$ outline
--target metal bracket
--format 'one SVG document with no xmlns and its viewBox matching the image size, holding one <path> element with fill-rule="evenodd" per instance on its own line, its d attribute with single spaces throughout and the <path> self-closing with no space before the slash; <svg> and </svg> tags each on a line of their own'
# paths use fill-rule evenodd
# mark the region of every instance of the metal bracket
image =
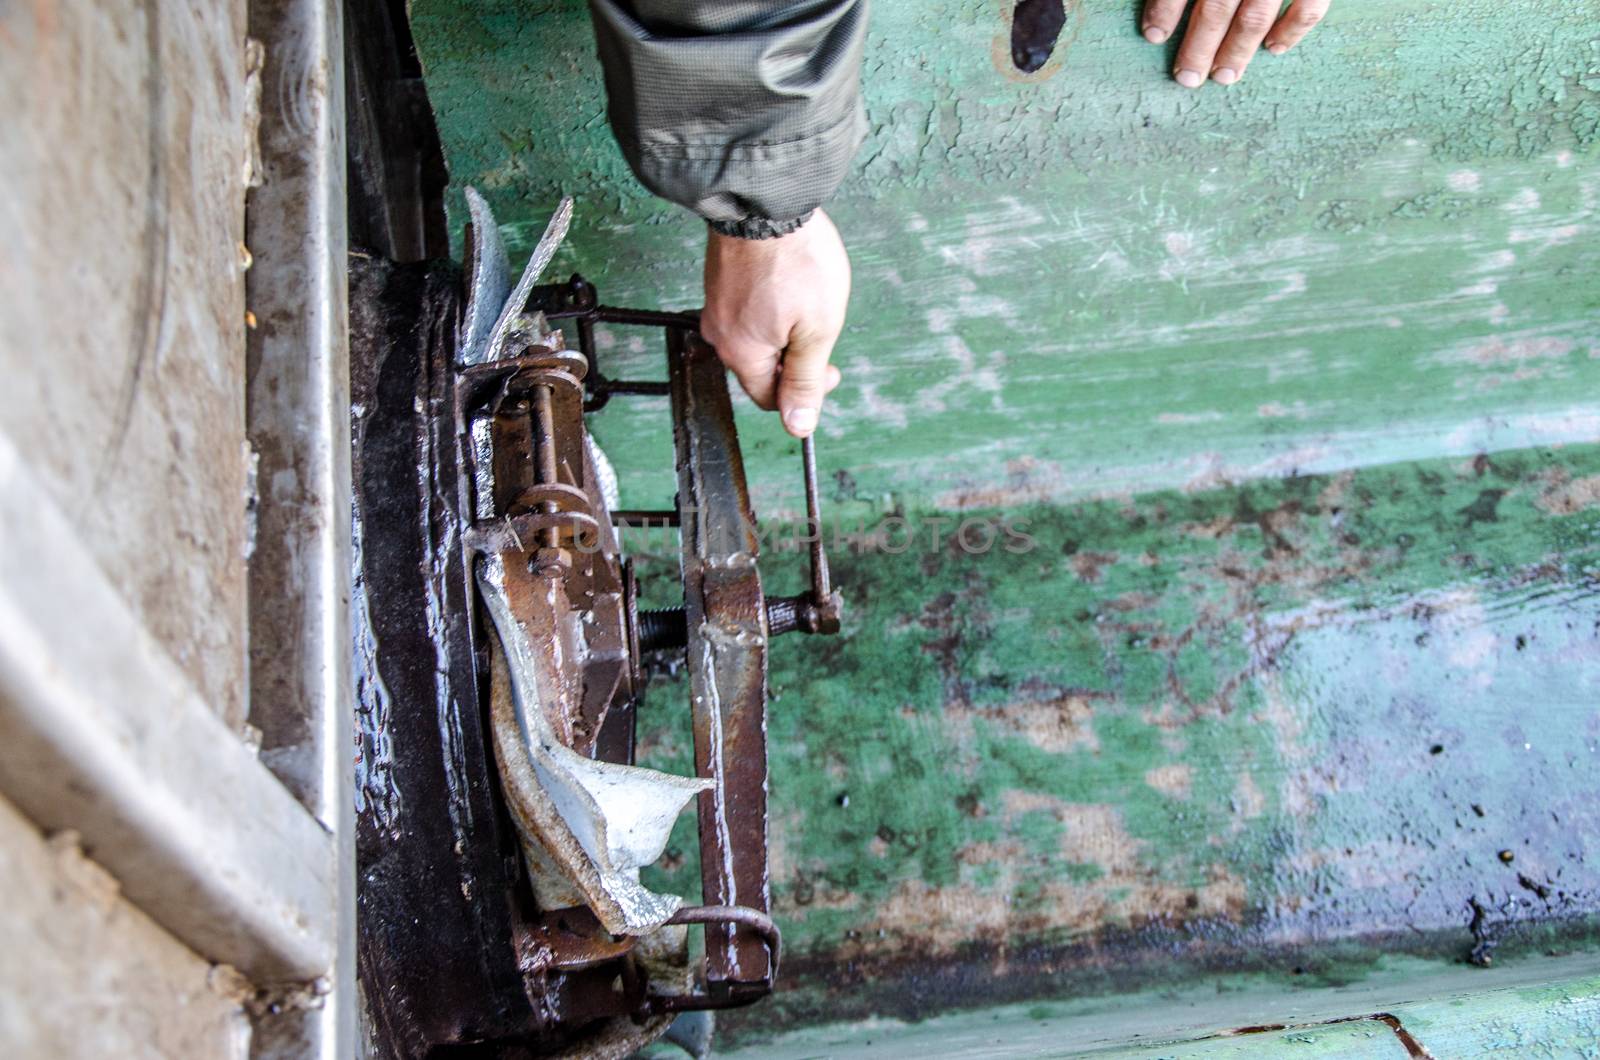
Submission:
<svg viewBox="0 0 1600 1060">
<path fill-rule="evenodd" d="M 587 361 L 585 412 L 602 410 L 614 395 L 669 395 L 671 382 L 610 379 L 601 371 L 594 336 L 595 324 L 604 323 L 682 330 L 698 334 L 698 314 L 631 309 L 600 304 L 595 287 L 577 273 L 565 283 L 533 287 L 523 311 L 542 314 L 551 323 L 570 320 L 576 325 L 579 350 Z M 765 597 L 769 637 L 791 632 L 834 634 L 840 630 L 842 599 L 832 588 L 822 531 L 814 435 L 802 440 L 802 471 L 809 532 L 810 558 L 810 590 L 804 594 Z M 674 610 L 646 612 L 656 637 L 646 637 L 645 651 L 682 647 L 684 642 L 676 632 L 684 626 L 681 615 Z M 611 513 L 613 524 L 681 526 L 678 510 L 621 510 Z"/>
</svg>

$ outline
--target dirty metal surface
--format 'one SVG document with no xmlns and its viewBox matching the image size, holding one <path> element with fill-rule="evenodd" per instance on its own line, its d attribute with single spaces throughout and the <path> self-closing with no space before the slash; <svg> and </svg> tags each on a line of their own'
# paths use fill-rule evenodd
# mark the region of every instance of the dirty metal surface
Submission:
<svg viewBox="0 0 1600 1060">
<path fill-rule="evenodd" d="M 0 217 L 12 236 L 0 250 L 0 362 L 13 383 L 0 392 L 0 427 L 26 459 L 51 501 L 82 527 L 116 526 L 116 532 L 82 531 L 91 558 L 217 714 L 237 730 L 246 715 L 246 561 L 252 544 L 245 500 L 252 487 L 245 441 L 245 181 L 247 111 L 244 3 L 230 3 L 195 12 L 152 1 L 138 4 L 90 3 L 0 14 L 0 65 L 8 72 L 0 89 Z"/>
<path fill-rule="evenodd" d="M 391 265 L 375 259 L 354 259 L 351 272 L 351 343 L 357 567 L 352 597 L 357 693 L 356 773 L 359 958 L 370 1024 L 392 1056 L 417 1055 L 431 1042 L 507 1037 L 536 1023 L 516 959 L 513 909 L 508 899 L 515 876 L 516 834 L 495 801 L 488 737 L 477 697 L 477 669 L 460 535 L 454 462 L 434 460 L 441 447 L 448 452 L 449 391 L 437 368 L 450 363 L 459 312 L 460 272 L 448 264 Z"/>
<path fill-rule="evenodd" d="M 725 372 L 713 349 L 696 335 L 677 330 L 669 332 L 669 363 L 678 468 L 685 614 L 691 637 L 687 664 L 694 733 L 696 775 L 714 778 L 716 787 L 700 796 L 701 894 L 706 905 L 748 907 L 763 913 L 769 910 L 766 708 L 767 645 L 766 608 L 757 562 L 758 548 Z M 730 923 L 706 928 L 707 986 L 715 993 L 767 992 L 773 974 L 766 942 L 753 930 Z"/>
<path fill-rule="evenodd" d="M 7 1051 L 18 1056 L 204 1056 L 224 1060 L 246 1060 L 251 1042 L 248 1021 L 236 998 L 210 986 L 220 980 L 215 965 L 175 938 L 118 891 L 117 878 L 89 856 L 70 831 L 48 838 L 7 800 L 0 800 L 0 882 L 9 897 L 7 916 L 0 920 L 0 976 L 8 996 L 4 1028 Z"/>
<path fill-rule="evenodd" d="M 358 682 L 358 779 L 359 963 L 371 1050 L 380 1057 L 549 1055 L 580 1042 L 585 1055 L 621 1056 L 662 1031 L 670 1016 L 645 1014 L 637 1025 L 628 1017 L 644 999 L 629 985 L 620 1010 L 616 982 L 634 971 L 634 945 L 618 944 L 581 910 L 538 909 L 520 853 L 516 803 L 490 752 L 505 728 L 505 665 L 479 628 L 469 573 L 482 537 L 473 515 L 474 468 L 461 447 L 469 444 L 469 413 L 487 412 L 511 445 L 529 441 L 526 395 L 506 385 L 523 374 L 548 383 L 561 356 L 514 356 L 495 368 L 499 379 L 455 371 L 462 276 L 450 262 L 396 265 L 364 257 L 351 268 L 357 567 L 353 604 Z M 492 483 L 516 498 L 551 482 L 528 483 L 529 460 L 502 462 Z M 597 687 L 616 689 L 620 670 L 597 637 Z M 545 440 L 524 451 L 546 472 L 555 455 L 547 431 Z M 526 607 L 553 645 L 559 616 Z M 604 597 L 604 578 L 581 572 L 572 584 Z M 545 526 L 529 526 L 527 541 L 546 559 Z M 536 497 L 520 519 L 547 519 Z M 598 726 L 604 713 L 574 711 Z M 581 413 L 581 393 L 569 406 L 573 418 Z M 488 409 L 469 399 L 488 393 Z"/>
<path fill-rule="evenodd" d="M 347 333 L 346 176 L 343 41 L 338 10 L 316 0 L 251 0 L 248 25 L 259 63 L 252 166 L 257 183 L 248 200 L 246 238 L 253 263 L 245 276 L 246 300 L 257 326 L 248 332 L 244 396 L 252 467 L 248 593 L 248 721 L 255 731 L 259 757 L 328 835 L 328 890 L 323 900 L 336 931 L 331 962 L 313 977 L 325 985 L 320 1006 L 268 1005 L 254 1019 L 252 1050 L 256 1060 L 335 1060 L 356 1036 L 355 849 L 350 593 L 351 566 L 350 375 Z"/>
<path fill-rule="evenodd" d="M 1303 49 L 1259 62 L 1239 86 L 1188 93 L 1167 80 L 1171 52 L 1139 41 L 1134 8 L 1069 4 L 1047 61 L 1030 75 L 1015 69 L 1010 4 L 877 5 L 865 71 L 872 134 L 832 211 L 852 249 L 856 289 L 821 467 L 830 509 L 895 547 L 832 548 L 836 577 L 853 588 L 844 634 L 771 662 L 772 901 L 806 990 L 781 993 L 763 1022 L 872 1011 L 905 1015 L 1025 994 L 1047 976 L 1057 989 L 1093 993 L 1186 981 L 1209 967 L 1250 963 L 1291 983 L 1362 973 L 1384 948 L 1416 948 L 1452 961 L 1576 943 L 1599 908 L 1596 854 L 1595 588 L 1600 371 L 1591 279 L 1599 269 L 1592 11 L 1584 4 L 1342 0 Z M 609 135 L 583 5 L 563 2 L 533 21 L 512 5 L 418 0 L 414 22 L 453 173 L 490 187 L 510 245 L 531 246 L 544 202 L 581 181 L 612 224 L 577 234 L 551 268 L 606 276 L 608 298 L 648 304 L 696 305 L 703 235 L 695 222 L 637 189 Z M 667 434 L 648 399 L 604 410 L 595 433 L 616 455 L 630 509 L 667 508 L 678 482 L 653 456 Z M 776 422 L 737 404 L 754 508 L 770 518 L 800 518 L 785 461 L 754 458 L 793 449 Z M 1026 521 L 1035 548 L 968 555 L 950 537 L 965 518 Z M 694 761 L 687 723 L 642 711 L 640 757 L 680 771 Z M 610 373 L 646 376 L 657 349 L 621 328 L 596 334 Z M 687 831 L 670 845 L 662 887 L 690 886 L 701 872 Z M 766 549 L 794 566 L 763 572 L 771 585 L 799 579 L 804 552 Z M 902 549 L 889 517 L 922 520 L 917 545 Z M 526 69 L 534 46 L 558 76 Z"/>
<path fill-rule="evenodd" d="M 1287 991 L 1264 976 L 1225 975 L 1118 998 L 1064 998 L 945 1014 L 917 1023 L 877 1020 L 800 1029 L 751 1047 L 718 1052 L 729 1060 L 796 1060 L 823 1055 L 839 1060 L 860 1057 L 894 1060 L 935 1055 L 952 1060 L 999 1060 L 1007 1057 L 1072 1056 L 1111 1060 L 1259 1058 L 1338 1056 L 1355 1060 L 1388 1056 L 1459 1060 L 1508 1055 L 1583 1056 L 1600 1036 L 1600 963 L 1563 956 L 1526 961 L 1488 972 L 1411 958 L 1386 959 L 1363 980 L 1317 990 Z"/>
<path fill-rule="evenodd" d="M 168 976 L 175 948 L 240 970 L 262 986 L 329 975 L 338 945 L 338 847 L 329 829 L 346 803 L 336 797 L 307 814 L 261 761 L 245 723 L 248 695 L 246 570 L 252 547 L 253 460 L 246 438 L 245 162 L 254 132 L 243 3 L 194 11 L 153 3 L 92 3 L 1 12 L 0 213 L 11 236 L 0 251 L 0 360 L 11 382 L 0 396 L 0 624 L 5 628 L 0 699 L 0 775 L 6 795 L 42 831 L 76 834 L 110 875 L 107 901 L 61 898 L 89 912 L 150 918 L 135 932 L 60 916 L 61 946 L 75 946 L 79 926 L 122 951 L 79 983 L 77 991 L 105 1003 L 74 1015 L 83 1046 L 120 1028 L 117 988 L 97 989 L 92 977 L 132 964 L 149 966 L 148 1013 L 171 1022 L 166 1051 L 206 1051 L 173 995 L 191 987 Z M 6 943 L 28 983 L 7 974 L 7 994 L 26 1016 L 59 961 L 23 934 Z M 19 1026 L 14 1051 L 65 1054 Z M 49 874 L 17 865 L 37 894 L 50 890 Z M 211 1006 L 201 997 L 188 1013 L 198 1021 Z"/>
<path fill-rule="evenodd" d="M 450 256 L 443 195 L 449 180 L 404 5 L 393 0 L 345 0 L 342 7 L 345 54 L 344 75 L 349 220 L 347 238 L 350 246 L 396 262 L 407 263 Z"/>
<path fill-rule="evenodd" d="M 665 586 L 682 588 L 683 609 L 651 624 L 651 644 L 688 649 L 694 692 L 674 697 L 702 733 L 699 767 L 672 776 L 633 767 L 641 637 L 632 566 L 623 561 L 607 507 L 604 459 L 583 433 L 588 360 L 545 329 L 540 313 L 520 314 L 497 359 L 461 363 L 461 272 L 448 264 L 399 265 L 359 257 L 352 273 L 357 572 L 354 583 L 360 730 L 361 969 L 374 1045 L 383 1056 L 426 1056 L 430 1049 L 581 1049 L 620 1056 L 659 1036 L 678 1011 L 743 1005 L 769 994 L 776 975 L 781 932 L 768 915 L 764 714 L 768 601 L 755 568 L 756 543 L 723 368 L 683 316 L 613 311 L 639 323 L 666 323 L 685 498 L 672 520 L 683 528 L 682 572 L 662 572 Z M 701 831 L 708 874 L 700 905 L 640 887 L 637 868 L 656 860 L 683 806 L 703 793 Z M 836 627 L 839 609 L 820 542 L 811 555 L 812 592 L 783 600 L 797 630 Z M 692 974 L 684 926 L 703 926 L 707 959 L 703 974 Z M 819 508 L 814 460 L 805 465 L 809 510 Z"/>
<path fill-rule="evenodd" d="M 54 506 L 25 458 L 0 434 L 0 582 L 0 788 L 45 833 L 73 832 L 115 878 L 121 894 L 194 952 L 239 970 L 258 983 L 304 982 L 322 976 L 332 963 L 339 931 L 334 901 L 338 866 L 333 839 L 212 709 L 115 586 L 92 561 L 72 519 Z"/>
</svg>

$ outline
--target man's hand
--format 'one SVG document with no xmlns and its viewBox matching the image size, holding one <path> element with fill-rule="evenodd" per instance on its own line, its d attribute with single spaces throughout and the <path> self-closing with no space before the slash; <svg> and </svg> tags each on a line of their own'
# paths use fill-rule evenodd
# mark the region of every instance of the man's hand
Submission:
<svg viewBox="0 0 1600 1060">
<path fill-rule="evenodd" d="M 816 427 L 825 395 L 839 384 L 839 371 L 827 362 L 843 326 L 850 290 L 850 265 L 839 232 L 820 208 L 800 229 L 773 239 L 746 240 L 709 232 L 705 264 L 705 301 L 700 330 L 752 399 L 762 409 L 779 409 L 786 430 L 799 439 L 810 435 Z"/>
<path fill-rule="evenodd" d="M 1228 85 L 1240 79 L 1262 43 L 1275 55 L 1281 54 L 1300 41 L 1327 11 L 1332 0 L 1294 0 L 1280 16 L 1282 0 L 1197 0 L 1174 69 L 1175 80 L 1187 88 L 1198 88 L 1208 75 L 1219 84 Z M 1142 32 L 1150 43 L 1163 43 L 1170 37 L 1191 0 L 1146 0 Z"/>
</svg>

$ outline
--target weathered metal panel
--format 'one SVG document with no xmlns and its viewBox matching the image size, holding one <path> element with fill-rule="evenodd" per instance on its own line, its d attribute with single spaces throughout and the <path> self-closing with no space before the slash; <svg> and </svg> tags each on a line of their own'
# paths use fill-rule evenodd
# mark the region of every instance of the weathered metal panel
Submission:
<svg viewBox="0 0 1600 1060">
<path fill-rule="evenodd" d="M 1593 621 L 1594 573 L 1600 566 L 1600 447 L 1574 447 L 1405 464 L 1190 493 L 1174 491 L 1063 508 L 1042 505 L 972 518 L 1027 534 L 1027 547 L 965 551 L 954 519 L 933 551 L 926 523 L 909 551 L 901 527 L 830 549 L 851 604 L 840 644 L 808 642 L 774 660 L 771 682 L 774 906 L 795 948 L 789 987 L 774 1000 L 799 1015 L 882 1009 L 910 1017 L 954 1003 L 1183 980 L 1217 966 L 1312 971 L 1331 958 L 1358 967 L 1386 947 L 1479 958 L 1581 938 L 1600 905 L 1596 684 L 1600 655 Z M 645 713 L 640 757 L 669 764 L 683 756 L 682 726 Z M 661 886 L 682 886 L 696 869 L 688 857 Z"/>
<path fill-rule="evenodd" d="M 716 782 L 698 801 L 702 857 L 701 899 L 704 904 L 769 911 L 766 679 L 768 660 L 768 636 L 755 530 L 725 374 L 711 347 L 697 336 L 671 330 L 668 345 L 679 486 L 682 551 L 680 564 L 690 645 L 687 662 L 697 775 Z M 764 992 L 775 977 L 777 954 L 758 932 L 734 922 L 706 928 L 706 979 L 712 990 Z"/>
<path fill-rule="evenodd" d="M 140 3 L 81 3 L 8 6 L 0 16 L 0 187 L 0 223 L 8 235 L 0 246 L 0 361 L 9 384 L 0 390 L 0 426 L 35 468 L 51 501 L 88 530 L 83 536 L 93 558 L 216 712 L 236 728 L 245 718 L 245 585 L 249 454 L 244 443 L 244 205 L 247 147 L 243 0 L 189 7 L 147 0 Z"/>
<path fill-rule="evenodd" d="M 1394 1006 L 1394 1015 L 1434 1057 L 1511 1056 L 1582 1056 L 1594 1054 L 1600 1047 L 1600 977 L 1594 976 L 1569 980 L 1560 978 L 1514 990 L 1505 990 L 1477 998 L 1443 997 Z"/>
<path fill-rule="evenodd" d="M 327 973 L 333 962 L 337 923 L 332 899 L 337 872 L 333 840 L 213 711 L 94 562 L 66 516 L 56 511 L 19 452 L 0 438 L 0 788 L 44 830 L 76 829 L 131 900 L 191 948 L 211 960 L 232 964 L 263 985 L 310 981 Z"/>
<path fill-rule="evenodd" d="M 323 1003 L 309 984 L 333 971 L 337 926 L 338 836 L 349 837 L 348 729 L 346 598 L 336 583 L 318 601 L 333 633 L 298 618 L 261 627 L 286 638 L 305 632 L 323 648 L 320 673 L 336 702 L 310 708 L 330 729 L 323 749 L 327 798 L 308 815 L 258 759 L 248 712 L 246 569 L 254 542 L 254 458 L 245 429 L 248 246 L 243 225 L 246 185 L 260 175 L 256 141 L 261 53 L 247 44 L 242 0 L 196 8 L 149 0 L 134 4 L 41 4 L 0 12 L 0 179 L 7 240 L 0 254 L 0 355 L 11 384 L 0 397 L 0 609 L 5 629 L 0 719 L 4 790 L 40 827 L 77 830 L 139 909 L 206 960 L 233 963 L 262 988 L 295 987 L 262 1009 L 312 1023 L 348 1010 Z M 344 575 L 348 490 L 323 489 L 321 511 L 295 510 L 298 556 Z M 268 86 L 339 74 L 328 56 L 282 47 L 280 27 L 258 26 L 268 38 Z M 333 428 L 346 423 L 345 366 L 325 360 L 312 382 L 333 380 L 321 421 L 300 420 L 332 462 L 348 454 Z M 318 117 L 340 177 L 339 113 L 305 106 L 309 97 L 284 91 L 266 105 L 305 144 Z M 342 339 L 342 271 L 322 294 L 322 353 Z M 298 250 L 342 233 L 342 200 L 288 237 Z M 269 457 L 266 530 L 277 544 L 292 535 L 271 519 L 283 479 Z M 158 961 L 178 943 L 152 934 L 127 956 Z M 121 1025 L 111 1016 L 78 1028 L 86 1041 Z M 307 347 L 295 348 L 289 384 L 305 379 Z M 343 241 L 336 241 L 323 273 L 343 268 Z M 153 1018 L 184 1022 L 152 994 Z M 295 285 L 286 296 L 304 313 L 307 287 Z"/>
<path fill-rule="evenodd" d="M 1485 971 L 1448 963 L 1405 958 L 1384 959 L 1359 978 L 1288 991 L 1274 976 L 1222 974 L 1111 997 L 1054 998 L 1046 1001 L 947 1013 L 910 1024 L 883 1018 L 797 1029 L 744 1048 L 718 1051 L 727 1060 L 798 1060 L 825 1055 L 836 1060 L 859 1057 L 898 1060 L 934 1056 L 949 1060 L 1000 1060 L 1007 1057 L 1093 1057 L 1099 1060 L 1146 1060 L 1229 1056 L 1275 1060 L 1279 1057 L 1338 1055 L 1357 1060 L 1388 1055 L 1457 1060 L 1486 1056 L 1584 1056 L 1600 1038 L 1600 982 L 1594 957 L 1538 957 Z"/>
<path fill-rule="evenodd" d="M 355 591 L 357 675 L 357 863 L 360 875 L 359 957 L 376 1057 L 422 1055 L 433 1042 L 507 1039 L 539 1026 L 516 961 L 517 912 L 508 897 L 519 878 L 515 829 L 499 805 L 489 732 L 479 696 L 470 587 L 456 506 L 464 493 L 452 452 L 453 411 L 449 373 L 460 315 L 460 273 L 447 264 L 399 266 L 364 260 L 352 269 L 353 424 L 358 564 Z"/>
<path fill-rule="evenodd" d="M 318 1006 L 265 1013 L 257 1022 L 253 1053 L 258 1059 L 346 1055 L 356 1037 L 355 866 L 350 590 L 350 370 L 347 339 L 344 59 L 341 5 L 320 0 L 250 0 L 248 29 L 262 50 L 257 125 L 259 171 L 249 200 L 247 238 L 256 261 L 247 278 L 246 294 L 255 323 L 248 346 L 247 418 L 258 492 L 249 580 L 249 719 L 261 735 L 260 757 L 326 831 L 323 905 L 331 933 L 326 974 L 332 993 Z"/>
<path fill-rule="evenodd" d="M 313 0 L 251 0 L 251 33 L 263 43 L 260 128 L 260 184 L 250 192 L 248 236 L 256 263 L 247 277 L 247 294 L 256 325 L 249 338 L 247 408 L 259 497 L 250 573 L 250 720 L 262 733 L 261 757 L 329 831 L 351 832 L 350 747 L 352 742 L 349 610 L 350 496 L 349 361 L 347 340 L 344 119 L 340 6 Z"/>
</svg>

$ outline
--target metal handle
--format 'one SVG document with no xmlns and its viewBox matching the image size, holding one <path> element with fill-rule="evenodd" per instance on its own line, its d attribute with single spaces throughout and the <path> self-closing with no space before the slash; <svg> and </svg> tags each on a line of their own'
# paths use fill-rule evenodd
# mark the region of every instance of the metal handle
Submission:
<svg viewBox="0 0 1600 1060">
<path fill-rule="evenodd" d="M 677 925 L 705 925 L 730 924 L 751 929 L 758 933 L 768 950 L 770 961 L 768 976 L 763 982 L 722 984 L 722 991 L 715 995 L 702 991 L 676 995 L 651 994 L 645 1001 L 645 1011 L 650 1014 L 741 1007 L 769 995 L 776 981 L 781 944 L 781 935 L 777 924 L 768 914 L 752 908 L 739 906 L 699 906 L 680 908 L 666 923 Z"/>
<path fill-rule="evenodd" d="M 832 590 L 830 575 L 823 537 L 815 454 L 814 435 L 802 439 L 802 461 L 808 526 L 810 531 L 810 592 L 790 597 L 766 597 L 769 637 L 795 631 L 823 634 L 837 634 L 841 625 L 842 599 Z"/>
</svg>

